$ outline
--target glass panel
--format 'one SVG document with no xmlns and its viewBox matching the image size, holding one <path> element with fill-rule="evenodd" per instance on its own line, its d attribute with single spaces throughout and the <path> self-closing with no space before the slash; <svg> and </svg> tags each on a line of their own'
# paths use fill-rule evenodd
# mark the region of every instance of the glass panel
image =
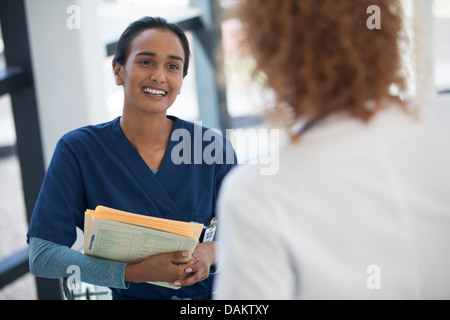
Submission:
<svg viewBox="0 0 450 320">
<path fill-rule="evenodd" d="M 265 109 L 270 101 L 270 96 L 268 92 L 262 91 L 261 84 L 254 80 L 252 74 L 255 67 L 255 62 L 251 57 L 242 53 L 239 47 L 239 41 L 241 29 L 241 24 L 237 19 L 232 19 L 224 22 L 222 26 L 225 74 L 227 81 L 227 95 L 228 109 L 229 113 L 232 118 L 241 118 L 257 116 Z M 239 126 L 247 126 L 246 120 L 237 124 Z"/>
<path fill-rule="evenodd" d="M 26 212 L 22 187 L 20 168 L 19 160 L 15 153 L 16 136 L 10 94 L 4 94 L 0 99 L 0 209 L 0 261 L 8 257 L 18 251 L 26 247 L 26 235 L 27 229 Z M 32 275 L 29 273 L 0 290 L 0 300 L 32 300 L 37 298 L 35 281 Z M 0 70 L 5 68 L 6 64 L 4 56 L 4 44 L 0 28 Z"/>
<path fill-rule="evenodd" d="M 450 90 L 450 43 L 448 40 L 448 36 L 450 32 L 450 0 L 435 0 L 433 4 L 434 24 L 435 31 L 434 36 L 435 47 L 434 48 L 435 70 L 435 83 L 438 90 Z"/>
<path fill-rule="evenodd" d="M 100 30 L 104 39 L 117 39 L 129 24 L 131 22 L 139 19 L 144 16 L 160 16 L 166 18 L 177 13 L 181 10 L 187 8 L 189 4 L 189 0 L 167 0 L 163 1 L 157 0 L 102 0 L 99 4 Z"/>
<path fill-rule="evenodd" d="M 11 103 L 9 93 L 0 97 L 0 209 L 0 261 L 27 246 L 26 241 L 27 226 L 26 215 L 22 185 L 19 160 L 14 151 L 14 147 L 16 140 L 14 122 Z M 9 285 L 0 290 L 0 300 L 9 299 L 36 299 L 36 294 L 34 278 L 31 274 L 27 274 Z"/>
</svg>

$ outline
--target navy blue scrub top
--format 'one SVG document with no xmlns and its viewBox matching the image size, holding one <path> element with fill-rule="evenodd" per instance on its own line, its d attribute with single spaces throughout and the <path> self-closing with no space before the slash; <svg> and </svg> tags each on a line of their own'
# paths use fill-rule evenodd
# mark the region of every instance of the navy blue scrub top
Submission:
<svg viewBox="0 0 450 320">
<path fill-rule="evenodd" d="M 232 148 L 227 140 L 218 134 L 210 141 L 203 141 L 203 133 L 208 129 L 172 116 L 167 117 L 175 122 L 173 130 L 183 129 L 190 133 L 191 139 L 180 138 L 176 141 L 171 139 L 157 174 L 153 173 L 126 137 L 120 126 L 120 116 L 111 122 L 81 128 L 68 133 L 59 140 L 54 153 L 33 212 L 27 237 L 37 237 L 70 247 L 76 241 L 76 226 L 83 231 L 85 210 L 101 205 L 121 210 L 158 217 L 190 222 L 193 221 L 207 225 L 215 215 L 216 200 L 221 182 L 224 177 L 237 162 Z M 131 283 L 128 289 L 112 289 L 114 299 L 170 299 L 175 296 L 180 299 L 210 299 L 212 291 L 213 274 L 207 279 L 192 286 L 175 290 L 152 285 Z M 211 164 L 194 162 L 194 154 L 200 140 L 202 149 L 211 148 L 211 141 L 220 141 L 223 148 L 220 152 L 215 152 L 217 157 L 222 157 Z M 172 151 L 175 147 L 180 156 L 191 146 L 191 160 L 177 165 L 172 160 Z M 232 152 L 233 163 L 227 163 L 227 153 Z M 199 139 L 199 131 L 202 135 Z"/>
</svg>

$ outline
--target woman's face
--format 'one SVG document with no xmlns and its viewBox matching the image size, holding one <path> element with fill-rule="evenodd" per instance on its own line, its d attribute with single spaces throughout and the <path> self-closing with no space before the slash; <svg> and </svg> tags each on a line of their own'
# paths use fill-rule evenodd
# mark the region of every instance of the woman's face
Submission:
<svg viewBox="0 0 450 320">
<path fill-rule="evenodd" d="M 114 63 L 114 71 L 116 78 L 116 84 L 124 86 L 124 108 L 131 110 L 155 113 L 165 113 L 174 102 L 181 89 L 183 79 L 184 51 L 181 42 L 176 34 L 168 30 L 152 29 L 147 29 L 139 34 L 132 40 L 127 59 L 124 66 Z"/>
</svg>

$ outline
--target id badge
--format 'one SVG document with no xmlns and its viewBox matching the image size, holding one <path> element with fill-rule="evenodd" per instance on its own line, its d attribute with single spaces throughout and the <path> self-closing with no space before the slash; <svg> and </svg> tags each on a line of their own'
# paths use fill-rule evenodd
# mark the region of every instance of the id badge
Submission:
<svg viewBox="0 0 450 320">
<path fill-rule="evenodd" d="M 210 224 L 205 231 L 203 239 L 203 242 L 213 242 L 214 240 L 216 229 L 217 227 L 215 218 L 213 218 Z"/>
</svg>

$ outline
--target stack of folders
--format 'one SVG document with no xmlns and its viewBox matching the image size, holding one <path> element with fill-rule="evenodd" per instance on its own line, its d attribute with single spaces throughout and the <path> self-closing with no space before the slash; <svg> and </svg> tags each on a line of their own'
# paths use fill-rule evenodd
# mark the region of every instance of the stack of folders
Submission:
<svg viewBox="0 0 450 320">
<path fill-rule="evenodd" d="M 147 258 L 152 255 L 163 253 L 179 251 L 188 251 L 192 253 L 199 242 L 199 238 L 203 229 L 203 224 L 158 218 L 122 211 L 102 206 L 98 206 L 95 210 L 86 210 L 85 214 L 84 237 L 84 253 L 91 256 L 111 260 L 130 263 L 137 263 Z M 176 289 L 180 288 L 165 282 L 152 282 L 153 284 Z M 188 261 L 189 257 L 184 260 L 176 261 L 176 263 L 184 263 Z"/>
</svg>

